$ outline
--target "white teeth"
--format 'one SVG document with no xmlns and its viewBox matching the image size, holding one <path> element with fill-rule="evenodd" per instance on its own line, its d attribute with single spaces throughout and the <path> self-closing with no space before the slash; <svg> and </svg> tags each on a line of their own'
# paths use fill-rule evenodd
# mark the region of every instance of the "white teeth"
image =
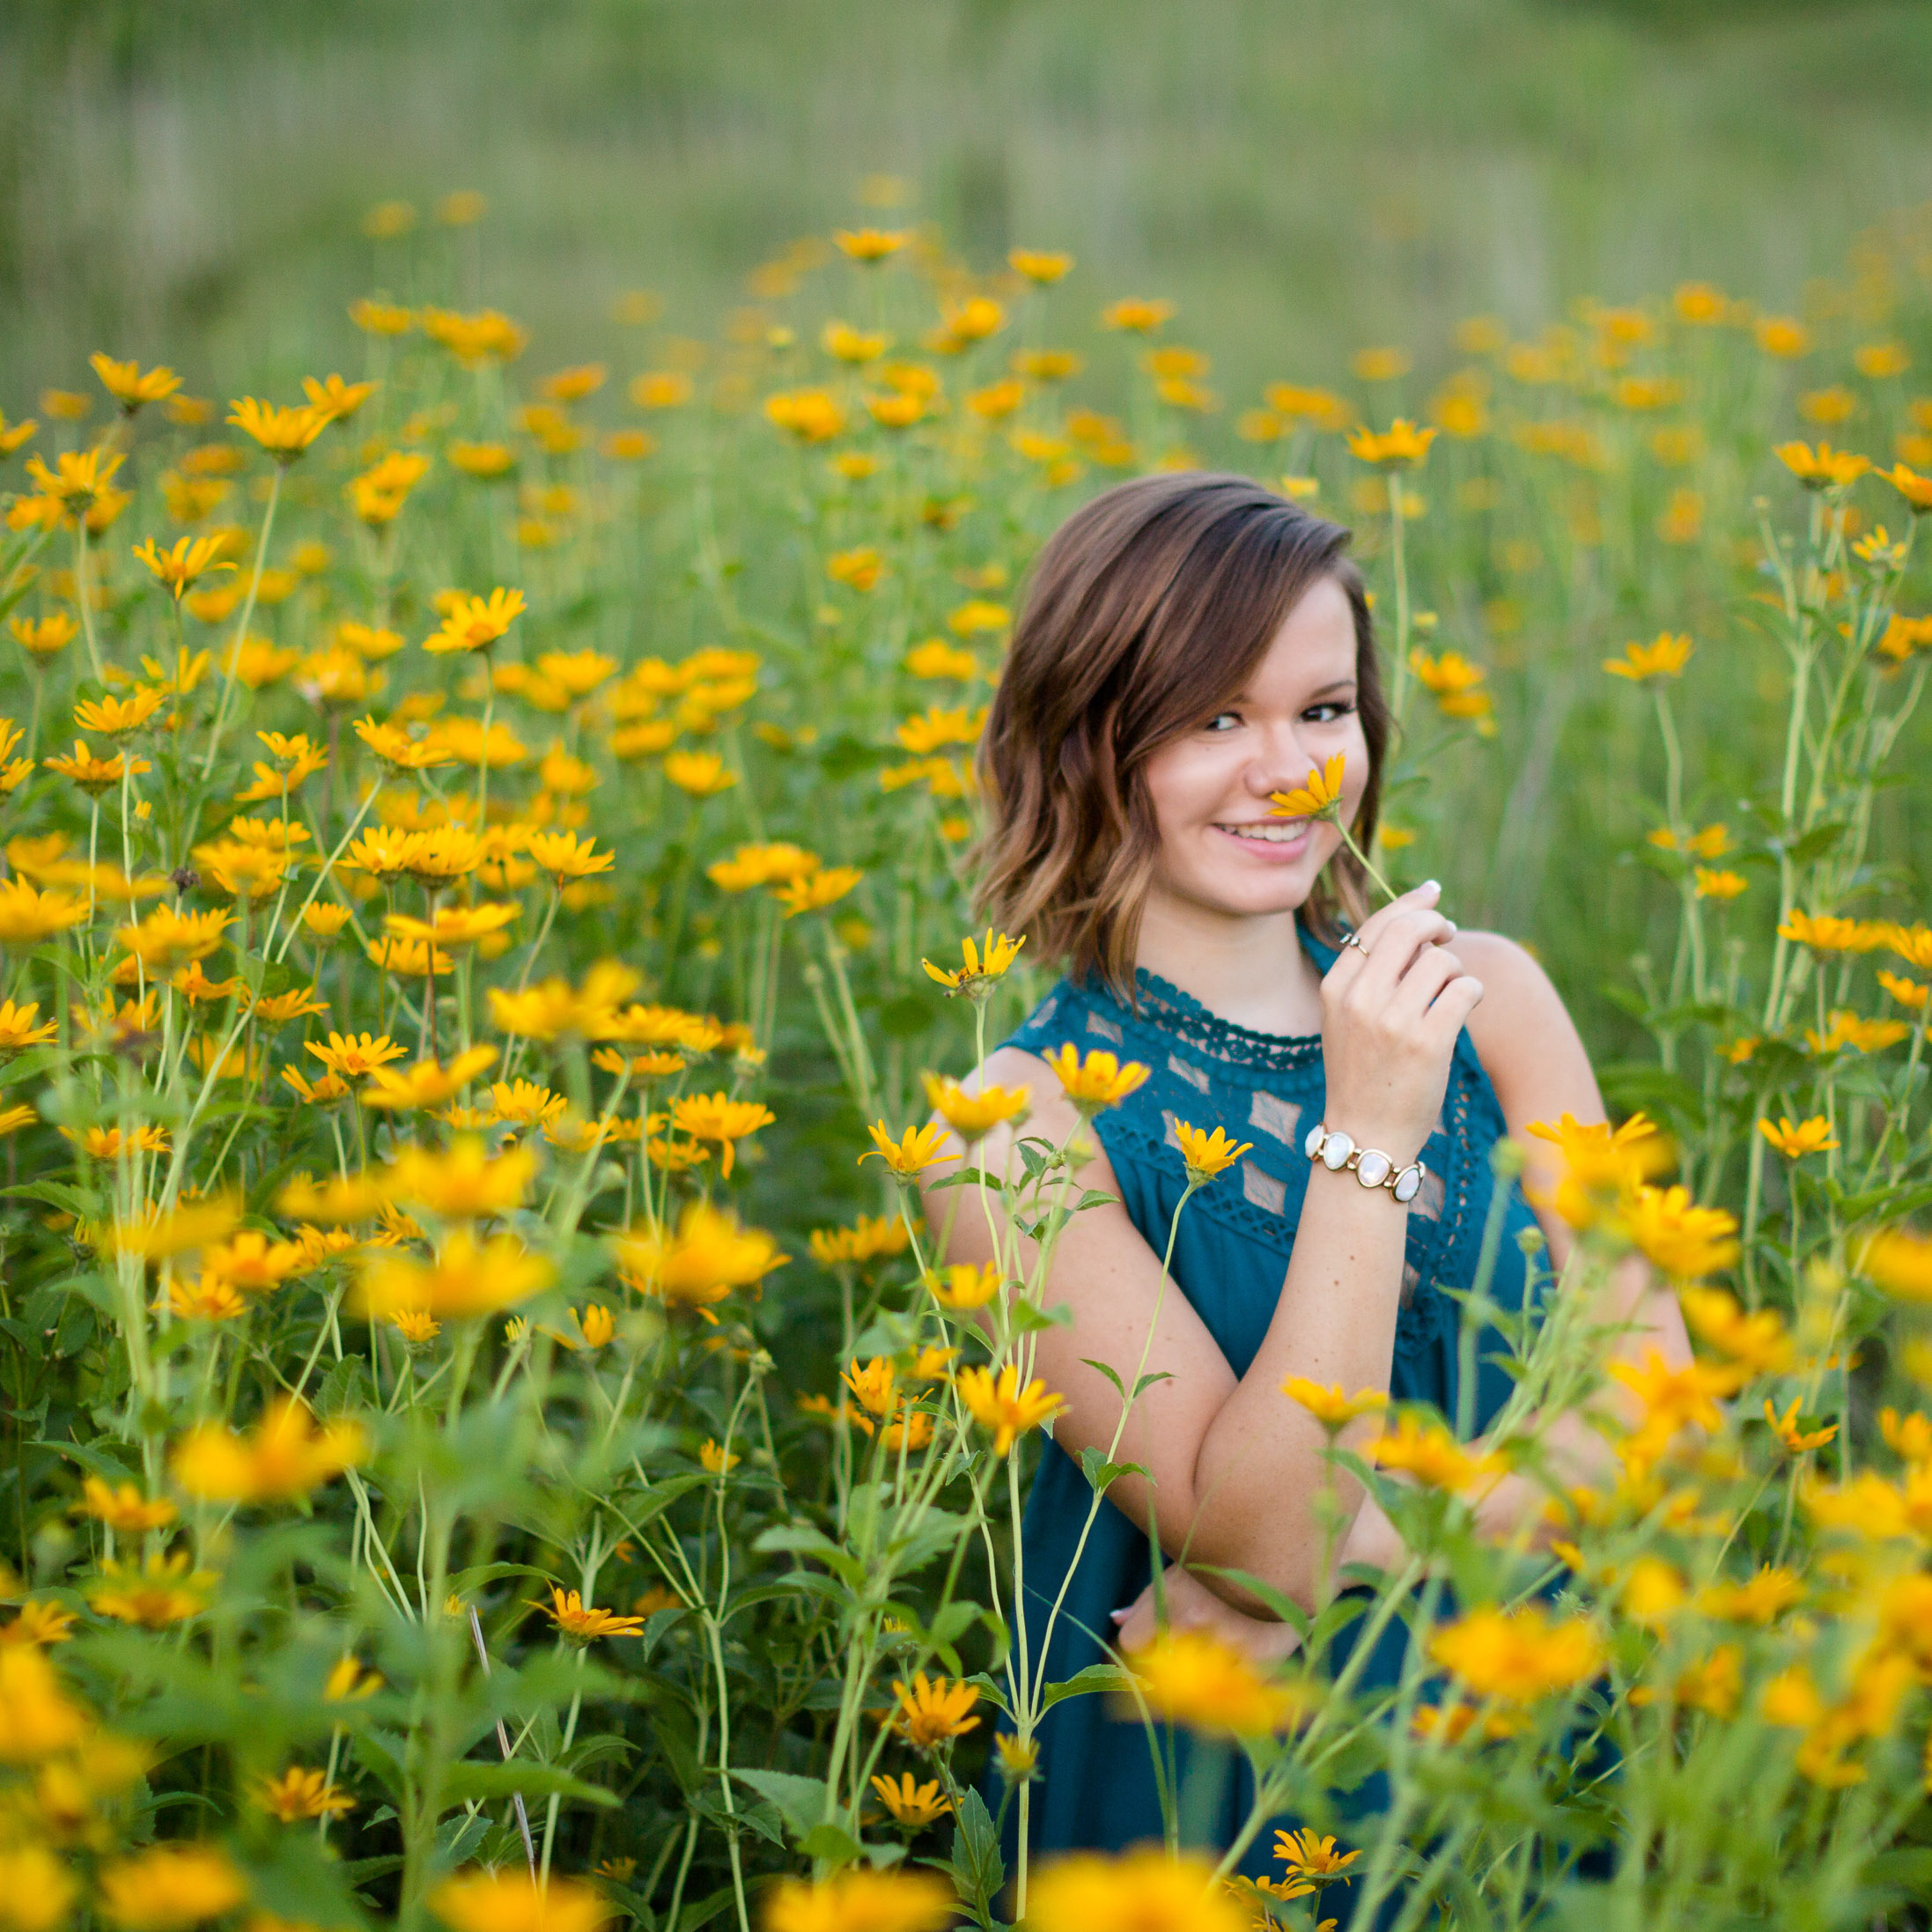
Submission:
<svg viewBox="0 0 1932 1932">
<path fill-rule="evenodd" d="M 1290 842 L 1302 836 L 1306 828 L 1304 821 L 1298 820 L 1291 822 L 1266 822 L 1220 825 L 1219 829 L 1242 838 L 1271 843 Z"/>
</svg>

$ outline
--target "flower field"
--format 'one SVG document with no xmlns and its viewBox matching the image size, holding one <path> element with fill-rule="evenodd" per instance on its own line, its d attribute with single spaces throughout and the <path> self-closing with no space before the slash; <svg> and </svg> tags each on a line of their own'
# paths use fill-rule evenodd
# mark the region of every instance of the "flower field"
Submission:
<svg viewBox="0 0 1932 1932">
<path fill-rule="evenodd" d="M 372 285 L 342 291 L 362 365 L 284 395 L 212 398 L 118 344 L 0 419 L 0 1932 L 434 1925 L 490 1932 L 1109 1928 L 1873 1925 L 1932 1898 L 1932 1183 L 1925 686 L 1932 639 L 1932 221 L 1904 218 L 1858 239 L 1843 278 L 1771 313 L 1700 284 L 1573 312 L 1528 338 L 1474 315 L 1442 369 L 1365 343 L 1328 387 L 1295 370 L 1253 397 L 1215 393 L 1211 322 L 1087 284 L 1043 249 L 970 271 L 930 232 L 844 230 L 763 262 L 711 338 L 667 336 L 643 292 L 619 302 L 608 363 L 556 368 L 506 312 L 458 305 L 400 204 L 372 211 Z M 1448 1418 L 1294 1384 L 1405 1535 L 1409 1567 L 1320 1608 L 1279 1670 L 1187 1631 L 1060 1686 L 1013 1641 L 1016 1508 L 1057 1398 L 1032 1375 L 1040 1271 L 948 1267 L 913 1184 L 1003 1114 L 954 1084 L 1052 983 L 1022 940 L 973 926 L 974 747 L 1029 556 L 1087 494 L 1159 466 L 1239 468 L 1354 526 L 1401 727 L 1374 864 L 1535 945 L 1583 1020 L 1619 1127 L 1550 1124 L 1567 1170 L 1552 1206 L 1581 1235 L 1560 1294 L 1510 1338 L 1516 1388 L 1498 1434 L 1471 1449 Z M 1011 1827 L 1054 1772 L 1038 1721 L 1073 1694 L 1139 1713 L 1166 1765 L 1169 1843 L 1118 1859 L 1014 1860 Z M 1617 1371 L 1645 1420 L 1616 1425 L 1613 1485 L 1566 1488 L 1542 1435 L 1603 1386 L 1580 1289 L 1635 1247 L 1679 1286 L 1699 1361 Z M 1045 1251 L 1082 1204 L 1078 1147 L 1038 1141 L 1020 1179 L 960 1187 L 958 1213 L 998 1190 Z M 1363 1697 L 1334 1644 L 1348 1620 L 1421 1631 L 1394 1696 Z M 1486 1540 L 1473 1503 L 1504 1467 L 1547 1478 L 1550 1537 Z M 1193 1843 L 1238 1754 L 1260 1796 L 1225 1859 Z M 1178 1138 L 1191 1190 L 1239 1185 L 1235 1120 Z M 1138 1078 L 1075 1043 L 1057 1070 L 1089 1120 Z M 1382 1772 L 1388 1809 L 1346 1817 L 1335 1797 Z M 1269 1880 L 1228 1877 L 1278 1837 Z M 1094 1511 L 1119 1471 L 1088 1450 Z"/>
</svg>

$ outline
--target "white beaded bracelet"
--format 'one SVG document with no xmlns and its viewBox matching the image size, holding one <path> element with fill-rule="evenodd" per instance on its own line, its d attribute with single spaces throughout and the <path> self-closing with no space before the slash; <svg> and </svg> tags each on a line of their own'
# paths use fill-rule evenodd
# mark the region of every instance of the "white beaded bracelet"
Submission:
<svg viewBox="0 0 1932 1932">
<path fill-rule="evenodd" d="M 1367 1188 L 1387 1187 L 1397 1201 L 1405 1204 L 1415 1198 L 1427 1175 L 1426 1166 L 1420 1159 L 1398 1170 L 1393 1157 L 1376 1148 L 1358 1148 L 1348 1133 L 1329 1130 L 1320 1122 L 1307 1135 L 1303 1150 L 1311 1161 L 1318 1160 L 1331 1171 L 1353 1170 L 1360 1184 Z"/>
</svg>

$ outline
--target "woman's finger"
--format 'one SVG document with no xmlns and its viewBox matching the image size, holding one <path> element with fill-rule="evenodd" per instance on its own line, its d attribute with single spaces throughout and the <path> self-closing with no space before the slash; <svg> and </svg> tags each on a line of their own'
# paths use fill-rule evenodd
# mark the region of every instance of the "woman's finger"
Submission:
<svg viewBox="0 0 1932 1932">
<path fill-rule="evenodd" d="M 1372 950 L 1377 935 L 1387 925 L 1405 912 L 1416 910 L 1435 911 L 1441 896 L 1440 882 L 1431 880 L 1413 888 L 1368 915 L 1357 930 L 1357 936 L 1364 946 Z"/>
</svg>

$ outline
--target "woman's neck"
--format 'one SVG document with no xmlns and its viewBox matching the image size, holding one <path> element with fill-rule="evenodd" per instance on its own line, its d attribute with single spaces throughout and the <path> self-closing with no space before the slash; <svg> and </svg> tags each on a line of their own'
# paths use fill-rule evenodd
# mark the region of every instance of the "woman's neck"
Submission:
<svg viewBox="0 0 1932 1932">
<path fill-rule="evenodd" d="M 1307 1034 L 1320 1031 L 1320 974 L 1301 944 L 1293 911 L 1254 917 L 1231 917 L 1171 897 L 1155 887 L 1145 903 L 1137 944 L 1136 965 L 1178 987 L 1218 1017 L 1251 1030 L 1284 1035 Z"/>
</svg>

